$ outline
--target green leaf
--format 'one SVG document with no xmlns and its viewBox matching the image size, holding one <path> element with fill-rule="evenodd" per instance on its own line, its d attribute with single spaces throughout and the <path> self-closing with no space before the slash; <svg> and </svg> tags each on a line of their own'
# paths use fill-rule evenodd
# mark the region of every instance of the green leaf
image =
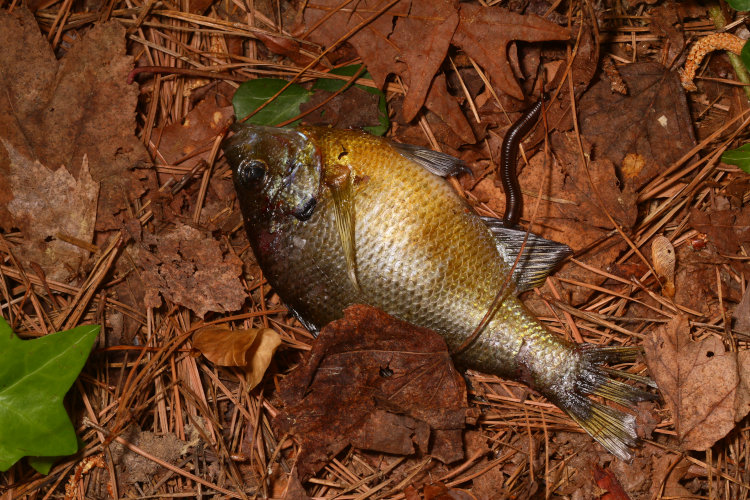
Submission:
<svg viewBox="0 0 750 500">
<path fill-rule="evenodd" d="M 740 56 L 741 59 L 743 63 L 748 70 L 750 70 L 750 45 L 746 42 L 743 46 Z"/>
<path fill-rule="evenodd" d="M 52 467 L 56 462 L 62 458 L 62 456 L 42 457 L 36 456 L 34 457 L 28 457 L 27 460 L 29 465 L 35 470 L 41 474 L 45 475 L 49 474 Z"/>
<path fill-rule="evenodd" d="M 379 96 L 378 107 L 378 120 L 381 125 L 369 127 L 364 127 L 364 130 L 374 135 L 382 135 L 386 133 L 390 124 L 387 109 L 386 95 L 379 89 L 367 86 L 355 84 L 355 86 L 371 94 Z M 346 81 L 337 79 L 319 79 L 312 88 L 319 89 L 331 92 L 335 92 L 344 87 L 347 83 Z M 360 69 L 362 65 L 350 65 L 332 70 L 328 73 L 332 74 L 351 77 L 357 73 Z M 360 78 L 371 79 L 369 72 L 364 72 Z"/>
<path fill-rule="evenodd" d="M 750 143 L 741 146 L 737 149 L 726 151 L 722 154 L 721 161 L 728 164 L 739 166 L 744 172 L 750 173 Z"/>
<path fill-rule="evenodd" d="M 727 3 L 734 9 L 740 11 L 745 11 L 750 10 L 750 0 L 727 0 Z"/>
<path fill-rule="evenodd" d="M 68 455 L 60 455 L 58 456 L 31 456 L 27 457 L 28 464 L 35 470 L 41 474 L 46 475 L 48 474 L 53 466 Z M 79 450 L 85 446 L 85 443 L 81 437 L 77 435 L 77 448 Z"/>
<path fill-rule="evenodd" d="M 273 126 L 295 117 L 300 113 L 300 105 L 309 100 L 310 92 L 299 85 L 292 84 L 274 100 L 247 121 L 251 124 Z M 282 79 L 260 78 L 242 83 L 233 96 L 233 104 L 235 115 L 238 121 L 250 114 L 261 106 L 284 87 L 288 82 Z"/>
<path fill-rule="evenodd" d="M 52 457 L 69 455 L 77 452 L 78 446 L 75 431 L 63 405 L 63 398 L 84 366 L 100 328 L 96 325 L 86 325 L 31 340 L 22 340 L 15 335 L 5 320 L 0 317 L 0 471 L 5 471 L 24 456 Z"/>
</svg>

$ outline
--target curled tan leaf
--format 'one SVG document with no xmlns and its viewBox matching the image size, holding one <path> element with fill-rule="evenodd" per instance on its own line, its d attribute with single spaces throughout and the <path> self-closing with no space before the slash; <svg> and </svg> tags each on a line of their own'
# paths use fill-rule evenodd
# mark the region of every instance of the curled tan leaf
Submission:
<svg viewBox="0 0 750 500">
<path fill-rule="evenodd" d="M 274 330 L 267 328 L 261 329 L 246 356 L 249 362 L 245 367 L 246 379 L 249 389 L 253 388 L 260 383 L 271 361 L 276 350 L 281 343 L 281 337 Z"/>
<path fill-rule="evenodd" d="M 207 327 L 198 331 L 193 337 L 193 346 L 200 351 L 208 359 L 215 364 L 221 366 L 234 366 L 242 369 L 245 373 L 248 389 L 254 388 L 262 379 L 276 350 L 281 343 L 280 337 L 273 329 L 263 328 L 232 330 L 222 327 Z"/>
</svg>

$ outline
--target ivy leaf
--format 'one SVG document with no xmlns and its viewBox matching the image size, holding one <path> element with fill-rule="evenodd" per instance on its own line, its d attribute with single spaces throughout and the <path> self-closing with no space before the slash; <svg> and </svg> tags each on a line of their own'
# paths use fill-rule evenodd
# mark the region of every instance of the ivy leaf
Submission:
<svg viewBox="0 0 750 500">
<path fill-rule="evenodd" d="M 727 3 L 734 9 L 740 11 L 746 11 L 750 10 L 750 0 L 727 0 Z"/>
<path fill-rule="evenodd" d="M 740 55 L 740 57 L 744 65 L 748 69 L 750 69 L 750 44 L 746 42 L 743 46 Z M 747 0 L 748 7 L 744 10 L 750 9 L 750 0 Z"/>
<path fill-rule="evenodd" d="M 309 99 L 310 92 L 300 85 L 292 84 L 264 108 L 247 120 L 250 123 L 258 125 L 274 126 L 296 116 L 300 113 L 300 105 Z M 242 83 L 233 96 L 233 107 L 238 121 L 242 119 L 257 109 L 283 88 L 288 82 L 282 79 L 260 78 Z"/>
<path fill-rule="evenodd" d="M 363 127 L 364 130 L 374 135 L 382 136 L 387 131 L 390 124 L 388 116 L 386 97 L 382 91 L 376 88 L 355 84 L 354 86 L 379 97 L 378 106 L 378 120 L 380 124 L 377 126 Z M 336 92 L 346 85 L 346 81 L 335 79 L 319 79 L 313 87 L 313 90 L 319 89 L 331 92 Z M 356 64 L 331 70 L 329 73 L 337 75 L 347 76 L 351 77 L 359 71 L 362 65 Z M 372 79 L 371 75 L 366 71 L 361 77 L 365 79 Z"/>
<path fill-rule="evenodd" d="M 740 167 L 744 172 L 750 173 L 750 143 L 747 143 L 734 150 L 725 151 L 722 155 L 721 160 L 722 162 Z M 743 58 L 745 51 L 743 48 Z"/>
<path fill-rule="evenodd" d="M 63 398 L 85 364 L 100 329 L 99 325 L 86 325 L 31 340 L 22 340 L 15 335 L 4 319 L 0 317 L 0 471 L 6 471 L 23 456 L 49 457 L 70 455 L 77 452 L 78 444 L 74 428 L 63 405 Z"/>
</svg>

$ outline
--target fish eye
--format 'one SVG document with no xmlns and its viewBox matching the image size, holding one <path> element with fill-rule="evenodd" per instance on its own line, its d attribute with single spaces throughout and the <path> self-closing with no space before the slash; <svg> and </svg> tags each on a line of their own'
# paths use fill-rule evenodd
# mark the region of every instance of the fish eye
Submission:
<svg viewBox="0 0 750 500">
<path fill-rule="evenodd" d="M 265 177 L 267 170 L 267 166 L 264 161 L 257 159 L 252 159 L 241 164 L 238 171 L 239 177 L 243 183 L 258 181 Z"/>
</svg>

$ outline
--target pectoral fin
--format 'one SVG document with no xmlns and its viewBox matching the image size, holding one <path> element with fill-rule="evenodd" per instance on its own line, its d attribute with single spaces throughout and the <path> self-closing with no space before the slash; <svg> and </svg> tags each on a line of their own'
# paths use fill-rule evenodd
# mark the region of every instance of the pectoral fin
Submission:
<svg viewBox="0 0 750 500">
<path fill-rule="evenodd" d="M 513 279 L 516 283 L 518 294 L 541 285 L 549 274 L 567 257 L 573 253 L 567 245 L 542 238 L 534 234 L 528 233 L 528 239 L 526 231 L 504 227 L 502 220 L 489 217 L 481 217 L 494 236 L 497 248 L 505 262 L 510 265 L 514 262 L 523 245 L 525 238 L 527 242 L 523 248 L 523 252 L 513 272 Z"/>
<path fill-rule="evenodd" d="M 463 173 L 467 173 L 471 174 L 471 170 L 467 168 L 463 161 L 450 155 L 414 145 L 392 142 L 391 144 L 395 150 L 405 158 L 418 164 L 433 174 L 443 177 L 454 176 Z"/>
<path fill-rule="evenodd" d="M 331 192 L 334 205 L 336 225 L 338 231 L 347 268 L 347 272 L 350 279 L 355 288 L 359 291 L 359 284 L 357 279 L 356 264 L 355 237 L 355 220 L 353 192 L 351 173 L 347 171 L 345 175 L 340 176 L 333 180 L 329 185 Z"/>
</svg>

